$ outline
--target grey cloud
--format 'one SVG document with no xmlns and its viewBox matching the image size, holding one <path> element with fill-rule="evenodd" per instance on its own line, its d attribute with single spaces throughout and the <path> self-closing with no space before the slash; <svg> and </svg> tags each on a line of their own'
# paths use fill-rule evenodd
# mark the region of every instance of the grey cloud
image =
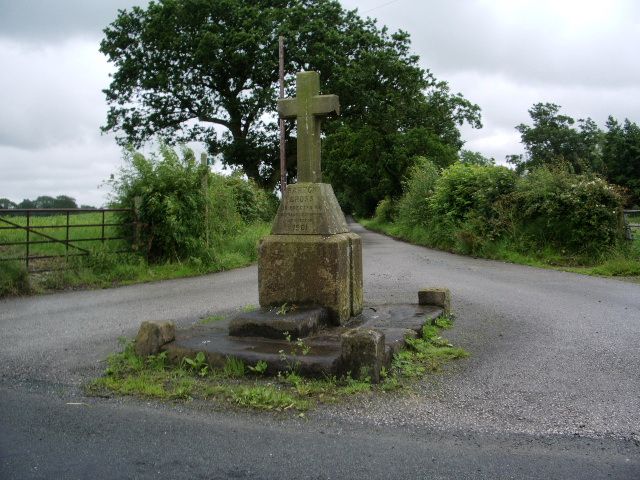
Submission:
<svg viewBox="0 0 640 480">
<path fill-rule="evenodd" d="M 36 149 L 97 135 L 101 124 L 106 116 L 106 107 L 101 89 L 107 85 L 107 73 L 110 68 L 95 43 L 75 40 L 60 44 L 55 48 L 39 48 L 22 46 L 0 40 L 0 64 L 10 65 L 11 75 L 0 76 L 0 90 L 2 94 L 3 113 L 0 117 L 0 145 L 12 146 L 25 149 Z"/>
<path fill-rule="evenodd" d="M 633 85 L 640 82 L 640 63 L 634 61 L 636 47 L 640 42 L 640 30 L 638 26 L 639 7 L 630 1 L 602 2 L 603 7 L 614 9 L 612 13 L 620 18 L 610 25 L 593 21 L 594 25 L 587 32 L 572 32 L 572 27 L 565 24 L 565 17 L 549 14 L 539 6 L 540 2 L 531 2 L 531 16 L 514 18 L 490 8 L 491 2 L 473 1 L 426 2 L 418 4 L 409 0 L 400 0 L 395 4 L 371 12 L 371 16 L 380 18 L 394 30 L 400 28 L 411 32 L 413 49 L 421 56 L 422 63 L 441 77 L 463 70 L 505 75 L 518 82 L 530 84 L 547 85 L 557 83 L 592 86 Z M 364 12 L 376 2 L 369 1 L 359 9 Z M 345 4 L 351 7 L 360 2 L 345 0 Z"/>
<path fill-rule="evenodd" d="M 127 9 L 134 5 L 146 5 L 149 1 L 143 0 L 0 0 L 0 38 L 11 39 L 21 42 L 34 43 L 47 43 L 65 40 L 71 37 L 78 36 L 94 38 L 100 38 L 105 27 L 115 19 L 118 9 Z"/>
</svg>

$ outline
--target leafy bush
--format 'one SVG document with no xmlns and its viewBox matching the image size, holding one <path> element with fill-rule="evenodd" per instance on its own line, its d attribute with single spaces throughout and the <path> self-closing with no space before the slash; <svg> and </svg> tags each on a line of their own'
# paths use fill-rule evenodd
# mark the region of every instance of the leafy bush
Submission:
<svg viewBox="0 0 640 480">
<path fill-rule="evenodd" d="M 116 203 L 119 207 L 129 208 L 134 205 L 136 197 L 140 199 L 138 207 L 138 219 L 146 227 L 141 229 L 139 241 L 151 261 L 186 258 L 197 255 L 203 251 L 207 223 L 202 221 L 208 199 L 202 185 L 203 179 L 207 174 L 208 168 L 198 163 L 192 150 L 182 149 L 182 156 L 169 147 L 161 145 L 159 155 L 153 154 L 148 160 L 140 153 L 131 151 L 127 153 L 128 166 L 122 169 L 118 178 L 112 179 L 111 184 L 114 190 Z M 134 222 L 131 213 L 126 213 L 124 221 Z"/>
<path fill-rule="evenodd" d="M 263 190 L 252 180 L 245 180 L 240 173 L 235 173 L 230 176 L 223 177 L 226 184 L 230 187 L 234 197 L 236 210 L 244 222 L 249 223 L 257 221 L 271 221 L 275 214 L 278 204 L 278 199 L 274 194 L 270 194 Z"/>
<path fill-rule="evenodd" d="M 520 177 L 506 167 L 458 163 L 447 168 L 439 176 L 436 167 L 422 158 L 413 166 L 405 183 L 404 195 L 398 202 L 396 223 L 387 227 L 389 215 L 384 215 L 389 208 L 385 203 L 380 203 L 378 214 L 371 225 L 375 225 L 394 235 L 422 244 L 464 253 L 512 260 L 516 257 L 544 258 L 546 262 L 568 264 L 589 262 L 598 258 L 604 253 L 612 256 L 622 234 L 622 196 L 619 189 L 594 174 L 575 174 L 562 167 L 537 169 Z M 622 257 L 638 258 L 630 248 L 625 248 Z"/>
<path fill-rule="evenodd" d="M 429 200 L 433 193 L 439 174 L 438 169 L 434 163 L 423 157 L 418 157 L 415 164 L 410 168 L 407 178 L 403 184 L 404 194 L 398 204 L 398 216 L 400 221 L 408 225 L 427 225 L 430 218 L 429 207 Z"/>
<path fill-rule="evenodd" d="M 622 199 L 617 189 L 603 179 L 593 174 L 573 174 L 559 168 L 555 169 L 539 168 L 521 178 L 513 195 L 513 209 L 517 216 L 517 227 L 524 240 L 530 242 L 535 247 L 552 246 L 567 254 L 590 255 L 597 254 L 616 244 L 622 233 L 621 215 Z"/>
<path fill-rule="evenodd" d="M 378 203 L 375 212 L 375 218 L 381 221 L 386 222 L 391 222 L 395 219 L 397 211 L 396 204 L 391 198 L 387 197 Z"/>
<path fill-rule="evenodd" d="M 514 190 L 517 176 L 513 171 L 501 166 L 486 166 L 457 163 L 446 169 L 435 183 L 434 191 L 429 201 L 429 210 L 432 216 L 431 226 L 441 242 L 448 248 L 455 247 L 464 253 L 475 253 L 487 243 L 498 238 L 509 227 L 505 213 L 509 194 Z"/>
<path fill-rule="evenodd" d="M 25 266 L 22 262 L 8 261 L 2 261 L 0 264 L 0 297 L 7 295 L 14 295 L 28 293 L 30 290 L 29 276 Z"/>
<path fill-rule="evenodd" d="M 151 261 L 188 260 L 204 264 L 215 262 L 215 246 L 223 238 L 239 234 L 249 222 L 271 220 L 278 202 L 276 197 L 263 191 L 252 182 L 248 182 L 238 175 L 226 176 L 211 174 L 206 166 L 200 164 L 191 150 L 184 148 L 180 154 L 163 144 L 158 154 L 146 158 L 140 153 L 129 151 L 127 155 L 128 165 L 110 182 L 114 191 L 115 205 L 129 209 L 139 197 L 138 220 L 144 227 L 140 230 L 139 245 Z M 130 212 L 125 212 L 123 222 L 131 222 L 135 220 Z"/>
</svg>

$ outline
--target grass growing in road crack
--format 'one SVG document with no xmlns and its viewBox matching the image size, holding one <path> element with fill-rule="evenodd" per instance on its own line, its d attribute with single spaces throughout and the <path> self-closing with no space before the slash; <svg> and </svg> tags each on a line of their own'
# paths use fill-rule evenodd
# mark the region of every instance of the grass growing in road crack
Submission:
<svg viewBox="0 0 640 480">
<path fill-rule="evenodd" d="M 263 360 L 254 365 L 248 365 L 236 358 L 228 358 L 223 368 L 213 369 L 207 363 L 204 353 L 200 352 L 193 358 L 185 358 L 178 366 L 169 364 L 166 352 L 144 358 L 135 355 L 133 342 L 122 338 L 123 350 L 108 357 L 105 375 L 85 385 L 86 394 L 97 396 L 128 395 L 166 400 L 187 401 L 194 399 L 218 401 L 239 407 L 276 411 L 297 411 L 299 415 L 319 404 L 337 403 L 342 399 L 356 395 L 384 394 L 393 391 L 410 389 L 412 383 L 424 376 L 439 370 L 446 362 L 469 356 L 465 350 L 455 347 L 440 335 L 443 329 L 452 328 L 453 316 L 444 316 L 425 326 L 420 337 L 407 339 L 407 347 L 396 354 L 389 370 L 383 369 L 380 383 L 374 384 L 369 378 L 355 379 L 348 376 L 338 378 L 334 376 L 317 379 L 304 378 L 293 368 L 274 377 L 264 375 L 269 366 Z"/>
</svg>

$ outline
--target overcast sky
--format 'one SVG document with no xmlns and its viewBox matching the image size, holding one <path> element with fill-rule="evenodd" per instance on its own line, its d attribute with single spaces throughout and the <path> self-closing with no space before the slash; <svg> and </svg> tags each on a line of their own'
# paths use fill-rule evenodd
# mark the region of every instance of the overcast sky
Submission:
<svg viewBox="0 0 640 480">
<path fill-rule="evenodd" d="M 466 147 L 502 162 L 507 154 L 523 152 L 515 126 L 521 122 L 529 123 L 528 109 L 536 102 L 552 102 L 563 106 L 563 112 L 576 118 L 591 117 L 602 127 L 608 115 L 640 123 L 640 63 L 636 58 L 640 39 L 640 1 L 623 0 L 341 0 L 346 9 L 358 8 L 361 15 L 373 17 L 393 30 L 402 29 L 410 33 L 414 52 L 420 56 L 422 65 L 482 108 L 483 130 L 463 129 Z M 98 51 L 103 28 L 115 19 L 118 9 L 147 3 L 143 0 L 0 0 L 0 139 L 0 195 L 16 202 L 41 195 L 71 195 L 81 204 L 103 205 L 108 190 L 98 186 L 121 166 L 123 156 L 112 135 L 101 135 L 99 129 L 104 122 L 107 109 L 101 90 L 108 85 L 110 66 Z"/>
</svg>

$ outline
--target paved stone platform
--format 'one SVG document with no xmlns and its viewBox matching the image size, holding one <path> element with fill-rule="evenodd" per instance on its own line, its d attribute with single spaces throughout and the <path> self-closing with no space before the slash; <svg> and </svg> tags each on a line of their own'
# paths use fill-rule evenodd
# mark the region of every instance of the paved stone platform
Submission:
<svg viewBox="0 0 640 480">
<path fill-rule="evenodd" d="M 280 371 L 286 371 L 294 367 L 304 376 L 342 375 L 350 371 L 357 359 L 346 358 L 345 338 L 353 337 L 353 332 L 366 334 L 374 332 L 379 341 L 380 333 L 384 347 L 382 355 L 377 360 L 380 365 L 388 366 L 394 353 L 404 345 L 404 339 L 408 336 L 416 337 L 425 323 L 431 322 L 443 313 L 443 309 L 438 306 L 411 304 L 366 305 L 361 315 L 353 318 L 345 325 L 326 328 L 302 337 L 301 342 L 309 352 L 303 355 L 301 346 L 284 338 L 266 338 L 262 336 L 238 336 L 229 334 L 229 327 L 238 321 L 234 318 L 220 321 L 210 325 L 199 325 L 176 331 L 175 340 L 163 346 L 162 350 L 167 351 L 170 362 L 179 362 L 185 356 L 193 358 L 199 351 L 205 353 L 208 363 L 215 368 L 222 368 L 229 357 L 234 357 L 254 366 L 260 359 L 268 363 L 267 374 L 276 374 Z M 302 312 L 293 312 L 282 315 L 281 321 L 285 324 L 295 318 L 299 319 Z M 239 314 L 239 318 L 247 318 L 247 314 Z M 259 311 L 252 317 L 260 319 Z"/>
</svg>

